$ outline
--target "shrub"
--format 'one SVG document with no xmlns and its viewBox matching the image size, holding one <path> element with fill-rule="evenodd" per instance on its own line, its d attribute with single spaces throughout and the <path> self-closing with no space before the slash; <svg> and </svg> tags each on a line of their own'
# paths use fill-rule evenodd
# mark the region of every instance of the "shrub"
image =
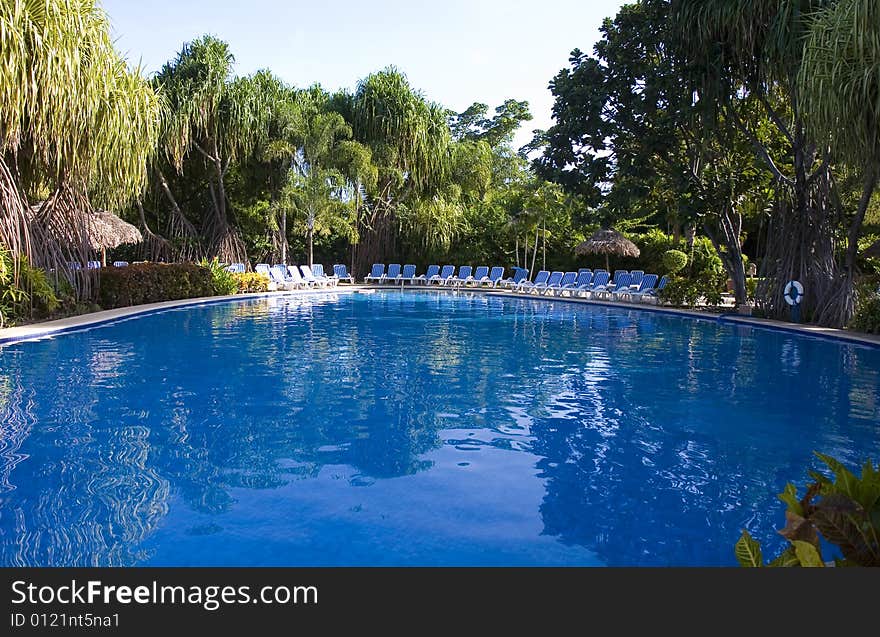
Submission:
<svg viewBox="0 0 880 637">
<path fill-rule="evenodd" d="M 874 278 L 867 278 L 856 287 L 856 310 L 849 326 L 852 329 L 868 333 L 880 334 L 880 289 L 878 289 L 878 281 Z"/>
<path fill-rule="evenodd" d="M 199 265 L 209 269 L 211 274 L 213 290 L 215 295 L 230 295 L 238 292 L 238 282 L 232 273 L 228 272 L 225 268 L 226 264 L 220 264 L 219 260 L 215 257 L 210 262 L 203 258 Z"/>
<path fill-rule="evenodd" d="M 666 252 L 673 249 L 684 249 L 684 241 L 679 241 L 677 245 L 672 236 L 658 229 L 653 229 L 641 235 L 631 236 L 632 241 L 640 248 L 640 255 L 637 262 L 638 267 L 648 273 L 663 274 L 663 257 Z"/>
<path fill-rule="evenodd" d="M 755 299 L 757 287 L 759 279 L 756 277 L 750 277 L 745 280 L 747 297 L 750 301 Z"/>
<path fill-rule="evenodd" d="M 238 293 L 255 293 L 268 291 L 269 278 L 266 275 L 254 272 L 248 273 L 235 273 L 233 276 L 237 283 L 237 289 Z"/>
<path fill-rule="evenodd" d="M 659 293 L 659 299 L 664 302 L 676 306 L 684 306 L 691 307 L 695 304 L 699 296 L 699 292 L 695 280 L 683 277 L 674 276 L 669 279 L 667 284 Z"/>
<path fill-rule="evenodd" d="M 723 272 L 724 268 L 722 262 L 710 240 L 705 237 L 697 237 L 694 242 L 693 248 L 690 253 L 689 258 L 690 262 L 688 272 L 688 276 L 699 276 L 708 273 L 718 274 Z"/>
<path fill-rule="evenodd" d="M 106 309 L 164 301 L 207 296 L 213 296 L 215 291 L 212 274 L 209 268 L 189 263 L 171 264 L 155 263 L 134 264 L 125 268 L 108 268 L 101 271 L 99 298 L 100 305 Z"/>
<path fill-rule="evenodd" d="M 692 307 L 702 298 L 707 305 L 719 305 L 722 300 L 722 289 L 726 280 L 723 273 L 716 273 L 709 271 L 694 277 L 673 276 L 659 294 L 660 300 L 675 306 Z"/>
<path fill-rule="evenodd" d="M 18 282 L 14 276 L 14 258 L 9 250 L 0 247 L 0 326 L 18 319 L 30 317 L 34 314 L 47 315 L 58 309 L 60 303 L 55 290 L 42 269 L 31 267 L 25 255 L 19 255 L 18 270 Z"/>
<path fill-rule="evenodd" d="M 843 557 L 835 562 L 838 566 L 880 566 L 880 469 L 869 460 L 863 466 L 861 476 L 857 477 L 834 458 L 820 454 L 815 454 L 832 470 L 834 481 L 817 472 L 808 472 L 814 481 L 799 500 L 796 487 L 790 482 L 778 497 L 787 505 L 785 527 L 778 532 L 789 541 L 789 546 L 766 566 L 774 567 L 825 566 L 825 560 L 821 553 L 820 538 L 839 548 Z M 760 546 L 745 529 L 735 547 L 736 558 L 742 567 L 765 567 Z"/>
<path fill-rule="evenodd" d="M 681 271 L 686 267 L 688 260 L 687 254 L 678 250 L 672 249 L 663 253 L 662 260 L 663 272 L 668 275 L 673 275 Z"/>
</svg>

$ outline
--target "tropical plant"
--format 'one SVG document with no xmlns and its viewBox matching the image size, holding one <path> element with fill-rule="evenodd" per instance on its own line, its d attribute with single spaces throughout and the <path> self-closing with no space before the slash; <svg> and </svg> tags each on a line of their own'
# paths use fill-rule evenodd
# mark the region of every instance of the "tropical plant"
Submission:
<svg viewBox="0 0 880 637">
<path fill-rule="evenodd" d="M 266 133 L 272 110 L 270 101 L 273 92 L 264 90 L 269 80 L 264 72 L 246 77 L 232 78 L 233 56 L 226 43 L 212 36 L 205 36 L 184 45 L 177 58 L 164 66 L 154 81 L 167 98 L 168 112 L 163 132 L 163 148 L 168 159 L 177 171 L 183 170 L 185 161 L 191 153 L 198 153 L 207 172 L 212 215 L 204 220 L 206 246 L 209 254 L 227 262 L 239 262 L 248 260 L 245 247 L 234 225 L 230 222 L 229 201 L 227 191 L 227 174 L 234 160 L 252 153 Z M 183 219 L 177 201 L 170 192 L 164 174 L 158 173 L 164 191 L 169 199 L 173 213 L 185 240 L 191 240 L 195 229 Z"/>
<path fill-rule="evenodd" d="M 842 556 L 833 561 L 837 566 L 880 566 L 880 467 L 875 467 L 871 460 L 865 461 L 860 477 L 856 476 L 841 463 L 832 457 L 817 453 L 817 457 L 831 469 L 833 479 L 814 471 L 808 472 L 813 480 L 800 499 L 796 487 L 789 482 L 778 498 L 786 504 L 786 526 L 778 532 L 790 543 L 785 550 L 766 565 L 788 567 L 823 567 L 828 562 L 822 554 L 820 537 L 837 548 Z M 735 555 L 741 566 L 760 567 L 765 566 L 760 544 L 744 529 L 735 547 Z"/>
<path fill-rule="evenodd" d="M 662 261 L 664 272 L 669 275 L 677 274 L 687 266 L 688 260 L 687 254 L 678 250 L 671 249 L 667 251 L 663 254 Z"/>
<path fill-rule="evenodd" d="M 856 310 L 849 325 L 851 329 L 869 333 L 880 334 L 880 280 L 876 277 L 870 277 L 861 282 L 856 288 Z"/>
<path fill-rule="evenodd" d="M 134 199 L 146 184 L 147 164 L 157 145 L 160 113 L 160 99 L 137 70 L 132 72 L 114 49 L 105 12 L 93 0 L 10 0 L 0 3 L 0 179 L 0 239 L 15 255 L 26 254 L 34 266 L 50 268 L 71 278 L 79 295 L 89 295 L 93 281 L 88 272 L 68 268 L 69 261 L 84 262 L 89 253 L 84 220 L 93 204 L 118 209 Z M 38 209 L 31 211 L 30 201 L 43 200 Z M 16 257 L 13 268 L 16 282 L 20 273 Z"/>
<path fill-rule="evenodd" d="M 247 273 L 233 273 L 233 276 L 237 283 L 238 289 L 238 293 L 253 293 L 266 292 L 270 281 L 268 277 L 261 273 L 249 272 Z"/>
<path fill-rule="evenodd" d="M 227 264 L 221 264 L 215 256 L 212 260 L 202 259 L 199 265 L 209 270 L 211 274 L 212 287 L 214 295 L 229 295 L 237 293 L 239 286 L 238 281 L 234 275 L 226 269 Z"/>
</svg>

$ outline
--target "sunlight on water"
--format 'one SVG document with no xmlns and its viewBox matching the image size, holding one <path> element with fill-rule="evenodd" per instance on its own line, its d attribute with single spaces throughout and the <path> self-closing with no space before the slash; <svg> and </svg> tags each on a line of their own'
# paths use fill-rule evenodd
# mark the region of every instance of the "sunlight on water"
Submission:
<svg viewBox="0 0 880 637">
<path fill-rule="evenodd" d="M 270 565 L 501 564 L 732 565 L 732 547 L 743 527 L 774 549 L 783 511 L 775 496 L 789 480 L 802 485 L 816 449 L 852 465 L 880 455 L 880 349 L 639 311 L 462 294 L 384 292 L 282 297 L 181 309 L 0 349 L 0 565 Z"/>
</svg>

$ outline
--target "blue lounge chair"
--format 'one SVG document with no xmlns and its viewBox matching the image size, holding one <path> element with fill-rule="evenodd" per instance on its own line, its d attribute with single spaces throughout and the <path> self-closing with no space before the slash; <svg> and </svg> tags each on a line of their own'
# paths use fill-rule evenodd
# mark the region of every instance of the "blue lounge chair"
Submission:
<svg viewBox="0 0 880 637">
<path fill-rule="evenodd" d="M 638 289 L 630 291 L 628 295 L 631 300 L 640 300 L 646 295 L 650 295 L 654 292 L 658 277 L 656 274 L 648 274 L 643 276 L 639 285 Z"/>
<path fill-rule="evenodd" d="M 580 295 L 583 296 L 589 295 L 589 298 L 607 291 L 610 275 L 607 271 L 601 270 L 595 273 L 589 287 L 580 291 Z"/>
<path fill-rule="evenodd" d="M 113 261 L 113 266 L 117 268 L 127 267 L 129 266 L 129 262 L 125 261 Z"/>
<path fill-rule="evenodd" d="M 416 278 L 415 274 L 416 270 L 416 265 L 412 264 L 405 264 L 403 267 L 402 273 L 400 277 L 400 282 L 409 282 L 411 285 L 414 284 Z"/>
<path fill-rule="evenodd" d="M 441 269 L 440 273 L 435 277 L 428 278 L 428 284 L 437 283 L 440 285 L 445 285 L 454 278 L 455 272 L 455 266 L 451 265 L 444 265 Z"/>
<path fill-rule="evenodd" d="M 334 264 L 333 267 L 334 274 L 339 281 L 346 281 L 352 284 L 354 283 L 354 277 L 349 274 L 347 270 L 347 266 L 343 264 Z"/>
<path fill-rule="evenodd" d="M 642 280 L 645 275 L 644 271 L 638 270 L 634 270 L 630 272 L 631 278 L 630 286 L 633 290 L 637 290 L 641 284 Z"/>
<path fill-rule="evenodd" d="M 659 279 L 660 280 L 656 287 L 652 289 L 647 291 L 642 295 L 638 297 L 640 301 L 644 301 L 653 299 L 654 304 L 658 302 L 658 296 L 660 291 L 664 289 L 669 281 L 669 277 L 665 275 Z"/>
<path fill-rule="evenodd" d="M 101 267 L 101 261 L 88 261 L 87 265 L 88 269 L 100 269 Z"/>
<path fill-rule="evenodd" d="M 592 270 L 588 268 L 581 268 L 577 271 L 579 275 L 583 273 L 588 272 L 592 274 Z"/>
<path fill-rule="evenodd" d="M 622 297 L 630 292 L 630 287 L 631 275 L 627 272 L 619 275 L 615 280 L 614 288 L 608 294 L 612 300 L 622 300 Z"/>
<path fill-rule="evenodd" d="M 550 271 L 542 270 L 537 273 L 534 281 L 524 280 L 519 283 L 515 289 L 519 292 L 530 292 L 536 289 L 536 286 L 546 287 L 547 282 L 550 276 Z"/>
<path fill-rule="evenodd" d="M 269 270 L 270 281 L 274 282 L 280 289 L 287 290 L 297 287 L 294 281 L 289 276 L 286 265 L 275 264 Z"/>
<path fill-rule="evenodd" d="M 555 296 L 559 294 L 567 286 L 572 284 L 575 280 L 577 276 L 576 272 L 570 271 L 572 272 L 558 273 L 562 276 L 554 277 L 557 273 L 552 273 L 547 286 L 543 293 L 545 295 L 551 294 Z M 553 281 L 555 277 L 557 280 Z"/>
<path fill-rule="evenodd" d="M 393 284 L 398 282 L 401 274 L 401 265 L 399 264 L 393 263 L 389 265 L 386 273 L 380 281 L 380 283 L 389 283 Z"/>
<path fill-rule="evenodd" d="M 326 275 L 323 265 L 319 263 L 314 263 L 311 268 L 314 278 L 329 287 L 335 287 L 339 281 L 335 274 L 331 276 Z"/>
<path fill-rule="evenodd" d="M 260 263 L 255 265 L 255 272 L 263 274 L 271 279 L 270 274 L 270 268 L 269 264 L 264 263 Z"/>
<path fill-rule="evenodd" d="M 315 277 L 311 269 L 306 265 L 300 265 L 299 267 L 303 280 L 308 284 L 317 287 L 325 287 L 330 284 L 325 276 L 322 280 Z"/>
<path fill-rule="evenodd" d="M 496 287 L 515 289 L 523 282 L 528 280 L 529 270 L 515 266 L 513 268 L 513 274 L 511 277 L 501 280 L 496 283 Z"/>
<path fill-rule="evenodd" d="M 568 290 L 572 294 L 586 287 L 588 287 L 592 278 L 592 272 L 588 269 L 580 269 L 574 282 L 568 285 L 566 285 L 564 289 Z"/>
<path fill-rule="evenodd" d="M 481 287 L 483 283 L 489 283 L 489 270 L 488 266 L 478 266 L 475 271 L 473 277 L 473 282 L 477 287 Z"/>
<path fill-rule="evenodd" d="M 497 287 L 499 283 L 503 280 L 504 274 L 504 268 L 500 266 L 493 266 L 489 274 L 487 283 L 492 287 Z M 480 284 L 482 285 L 483 281 L 481 280 Z"/>
<path fill-rule="evenodd" d="M 364 282 L 369 283 L 371 282 L 380 283 L 384 277 L 385 273 L 385 268 L 384 264 L 377 264 L 372 265 L 371 273 L 365 277 Z"/>
<path fill-rule="evenodd" d="M 301 271 L 296 265 L 287 265 L 288 279 L 296 288 L 306 288 L 317 287 L 317 281 L 306 281 L 302 276 Z"/>
<path fill-rule="evenodd" d="M 626 270 L 617 270 L 615 271 L 614 272 L 613 283 L 616 288 L 618 281 L 618 279 L 621 275 L 630 273 Z"/>
<path fill-rule="evenodd" d="M 414 283 L 417 282 L 426 285 L 435 277 L 439 277 L 440 268 L 439 265 L 429 265 L 425 274 L 414 277 Z"/>
<path fill-rule="evenodd" d="M 468 266 L 461 266 L 459 269 L 459 274 L 448 282 L 449 284 L 456 285 L 467 285 L 467 283 L 473 280 L 473 270 L 472 266 L 466 265 Z"/>
</svg>

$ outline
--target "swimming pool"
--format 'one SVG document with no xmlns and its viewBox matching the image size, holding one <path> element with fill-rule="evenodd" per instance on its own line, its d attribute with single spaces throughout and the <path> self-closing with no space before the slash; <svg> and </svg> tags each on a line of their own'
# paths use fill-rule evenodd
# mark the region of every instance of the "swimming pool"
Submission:
<svg viewBox="0 0 880 637">
<path fill-rule="evenodd" d="M 730 565 L 741 528 L 748 528 L 772 553 L 782 543 L 783 506 L 775 497 L 788 480 L 803 485 L 815 449 L 853 465 L 880 456 L 880 349 L 645 311 L 470 294 L 392 291 L 291 296 L 181 308 L 51 338 L 0 347 L 0 565 Z"/>
</svg>

